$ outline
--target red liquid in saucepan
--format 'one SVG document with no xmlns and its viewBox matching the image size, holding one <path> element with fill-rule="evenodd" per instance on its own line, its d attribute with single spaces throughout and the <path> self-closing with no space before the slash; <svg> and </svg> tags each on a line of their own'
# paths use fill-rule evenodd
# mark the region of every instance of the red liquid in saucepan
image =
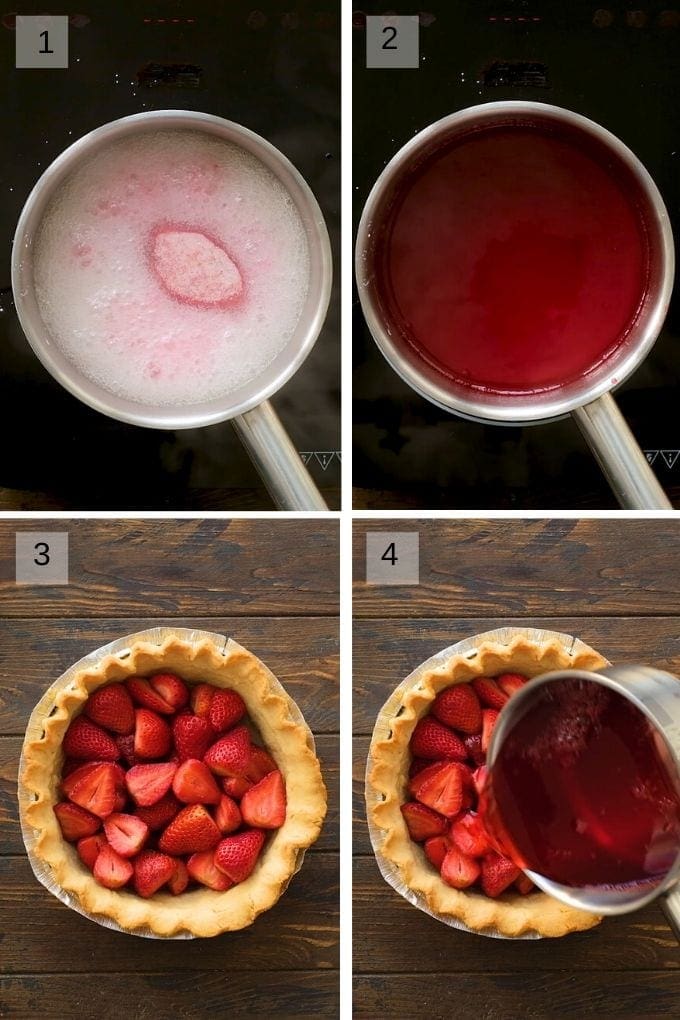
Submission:
<svg viewBox="0 0 680 1020">
<path fill-rule="evenodd" d="M 680 803 L 676 776 L 664 764 L 660 741 L 645 716 L 623 697 L 602 686 L 574 679 L 544 687 L 530 708 L 509 733 L 490 772 L 481 807 L 487 825 L 516 863 L 561 883 L 572 886 L 621 884 L 642 881 L 666 872 L 680 848 Z"/>
<path fill-rule="evenodd" d="M 389 217 L 376 241 L 376 282 L 386 316 L 422 357 L 465 386 L 499 392 L 546 390 L 581 377 L 616 348 L 632 323 L 646 290 L 649 260 L 643 219 L 621 168 L 608 169 L 602 151 L 594 155 L 581 144 L 533 127 L 494 127 L 456 140 L 439 149 L 398 185 Z"/>
</svg>

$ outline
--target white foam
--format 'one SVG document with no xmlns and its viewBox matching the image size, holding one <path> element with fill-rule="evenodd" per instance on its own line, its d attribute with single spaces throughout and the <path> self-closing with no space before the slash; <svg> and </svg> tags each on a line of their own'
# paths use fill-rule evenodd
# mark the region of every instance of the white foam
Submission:
<svg viewBox="0 0 680 1020">
<path fill-rule="evenodd" d="M 262 373 L 286 345 L 297 326 L 309 285 L 309 251 L 301 217 L 283 186 L 256 157 L 234 145 L 192 131 L 153 132 L 110 145 L 88 161 L 66 180 L 47 209 L 36 243 L 34 269 L 36 292 L 43 319 L 57 347 L 84 375 L 114 393 L 141 404 L 182 405 L 223 397 Z M 218 242 L 235 262 L 243 280 L 243 295 L 232 307 L 196 307 L 180 302 L 164 289 L 150 267 L 149 242 L 159 224 L 201 231 Z"/>
</svg>

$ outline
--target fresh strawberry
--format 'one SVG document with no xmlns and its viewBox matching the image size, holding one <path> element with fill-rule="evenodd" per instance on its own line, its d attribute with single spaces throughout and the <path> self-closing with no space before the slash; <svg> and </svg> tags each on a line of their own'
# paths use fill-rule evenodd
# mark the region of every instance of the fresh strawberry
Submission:
<svg viewBox="0 0 680 1020">
<path fill-rule="evenodd" d="M 227 834 L 236 830 L 240 827 L 242 820 L 242 816 L 236 801 L 226 794 L 222 794 L 214 814 L 214 819 L 217 826 L 222 834 Z"/>
<path fill-rule="evenodd" d="M 458 762 L 445 761 L 437 763 L 417 775 L 409 784 L 409 790 L 416 799 L 439 813 L 449 818 L 454 817 L 461 809 L 463 802 L 464 786 L 466 779 L 464 767 Z"/>
<path fill-rule="evenodd" d="M 493 731 L 500 713 L 499 711 L 492 709 L 485 709 L 483 712 L 482 749 L 487 755 Z"/>
<path fill-rule="evenodd" d="M 535 889 L 535 886 L 531 879 L 524 873 L 520 873 L 519 877 L 515 881 L 514 885 L 522 895 L 527 895 Z"/>
<path fill-rule="evenodd" d="M 168 882 L 168 888 L 173 895 L 179 895 L 185 891 L 188 885 L 190 877 L 186 864 L 181 858 L 173 858 L 174 864 L 174 870 L 172 875 Z"/>
<path fill-rule="evenodd" d="M 98 855 L 93 868 L 94 877 L 103 886 L 110 889 L 118 889 L 122 887 L 129 881 L 133 874 L 133 867 L 130 861 L 116 853 L 108 844 L 104 844 Z"/>
<path fill-rule="evenodd" d="M 68 758 L 90 761 L 98 760 L 103 761 L 116 761 L 121 755 L 112 737 L 101 728 L 83 715 L 79 715 L 72 721 L 64 737 L 63 744 L 64 755 Z"/>
<path fill-rule="evenodd" d="M 480 796 L 484 787 L 489 769 L 484 765 L 480 765 L 473 773 L 473 783 L 478 797 Z"/>
<path fill-rule="evenodd" d="M 64 839 L 70 842 L 74 842 L 84 837 L 93 836 L 101 827 L 101 819 L 76 803 L 64 801 L 54 806 L 54 811 L 60 826 Z"/>
<path fill-rule="evenodd" d="M 443 860 L 440 873 L 443 881 L 454 888 L 459 889 L 465 889 L 472 885 L 478 878 L 480 874 L 480 867 L 478 862 L 472 858 L 462 853 L 455 847 L 451 847 Z"/>
<path fill-rule="evenodd" d="M 265 832 L 255 829 L 247 829 L 235 835 L 229 836 L 219 842 L 214 855 L 214 863 L 232 882 L 237 883 L 245 880 L 252 872 L 256 864 L 265 839 Z"/>
<path fill-rule="evenodd" d="M 135 703 L 142 707 L 164 715 L 174 714 L 175 710 L 172 705 L 167 702 L 160 692 L 157 692 L 152 686 L 149 679 L 140 677 L 131 677 L 126 682 L 127 688 Z"/>
<path fill-rule="evenodd" d="M 227 891 L 234 883 L 224 873 L 217 868 L 214 862 L 214 850 L 209 850 L 191 855 L 187 862 L 187 869 L 190 876 L 196 881 L 216 891 Z"/>
<path fill-rule="evenodd" d="M 467 811 L 454 820 L 450 826 L 448 834 L 451 841 L 463 854 L 472 857 L 481 857 L 491 849 L 490 843 L 480 815 L 472 811 Z"/>
<path fill-rule="evenodd" d="M 65 796 L 69 798 L 72 791 L 79 782 L 89 776 L 101 766 L 106 764 L 114 778 L 116 790 L 125 790 L 125 772 L 117 762 L 105 762 L 101 761 L 96 762 L 78 763 L 78 768 L 69 772 L 68 776 L 62 779 L 61 789 Z"/>
<path fill-rule="evenodd" d="M 221 837 L 221 832 L 203 805 L 189 805 L 182 809 L 163 832 L 158 843 L 159 849 L 169 854 L 182 854 L 198 852 L 210 849 L 216 845 Z"/>
<path fill-rule="evenodd" d="M 112 813 L 116 804 L 117 786 L 117 776 L 112 764 L 104 762 L 97 765 L 71 787 L 68 795 L 70 800 L 103 819 Z M 68 779 L 69 784 L 78 773 L 74 773 Z"/>
<path fill-rule="evenodd" d="M 423 845 L 423 849 L 428 859 L 436 869 L 437 871 L 441 871 L 442 864 L 450 848 L 450 844 L 446 836 L 442 835 L 438 835 L 427 839 Z"/>
<path fill-rule="evenodd" d="M 254 784 L 241 777 L 225 777 L 221 779 L 222 787 L 225 793 L 236 800 L 240 800 L 243 796 Z"/>
<path fill-rule="evenodd" d="M 499 687 L 495 680 L 485 677 L 477 677 L 472 682 L 474 689 L 483 705 L 489 708 L 500 710 L 507 701 L 509 696 Z"/>
<path fill-rule="evenodd" d="M 193 713 L 202 718 L 208 719 L 210 711 L 210 706 L 216 689 L 208 684 L 202 683 L 192 687 L 190 703 Z"/>
<path fill-rule="evenodd" d="M 211 743 L 215 740 L 216 735 L 208 720 L 187 712 L 179 715 L 173 720 L 172 729 L 175 747 L 180 761 L 192 758 L 202 759 Z"/>
<path fill-rule="evenodd" d="M 244 794 L 240 804 L 240 809 L 244 823 L 253 827 L 265 829 L 277 829 L 284 823 L 286 816 L 286 793 L 285 786 L 281 772 L 277 770 L 266 776 Z"/>
<path fill-rule="evenodd" d="M 251 743 L 248 761 L 242 775 L 246 780 L 253 784 L 258 782 L 273 771 L 277 770 L 278 766 L 271 756 L 261 747 Z"/>
<path fill-rule="evenodd" d="M 96 834 L 84 837 L 78 840 L 76 848 L 81 859 L 87 868 L 92 872 L 100 851 L 106 843 L 106 839 L 103 833 L 100 832 Z"/>
<path fill-rule="evenodd" d="M 491 850 L 481 861 L 481 883 L 482 889 L 486 895 L 495 898 L 508 888 L 520 876 L 520 870 L 512 861 L 496 852 Z"/>
<path fill-rule="evenodd" d="M 125 735 L 133 733 L 135 726 L 134 706 L 128 691 L 122 683 L 111 683 L 94 691 L 89 697 L 84 707 L 84 713 L 95 723 L 117 734 Z"/>
<path fill-rule="evenodd" d="M 124 791 L 117 787 L 114 802 L 114 807 L 113 809 L 114 813 L 119 813 L 123 811 L 127 802 L 127 797 Z"/>
<path fill-rule="evenodd" d="M 169 792 L 157 802 L 151 806 L 147 807 L 140 806 L 136 809 L 135 813 L 148 827 L 151 831 L 155 831 L 165 828 L 178 813 L 182 806 L 172 793 Z"/>
<path fill-rule="evenodd" d="M 166 704 L 170 705 L 174 712 L 178 711 L 188 704 L 189 700 L 189 692 L 185 684 L 177 675 L 170 673 L 160 673 L 154 675 L 149 678 L 149 682 L 154 692 L 162 698 Z"/>
<path fill-rule="evenodd" d="M 409 768 L 409 779 L 415 777 L 418 773 L 431 766 L 432 762 L 426 759 L 420 758 L 413 758 Z"/>
<path fill-rule="evenodd" d="M 115 742 L 119 750 L 121 758 L 131 767 L 138 763 L 138 759 L 134 752 L 134 733 L 116 737 Z"/>
<path fill-rule="evenodd" d="M 246 714 L 246 706 L 242 698 L 237 692 L 227 689 L 216 689 L 210 703 L 209 716 L 210 724 L 217 733 L 222 733 L 236 724 Z"/>
<path fill-rule="evenodd" d="M 175 870 L 175 860 L 165 853 L 161 853 L 151 850 L 143 850 L 134 860 L 134 878 L 133 883 L 136 893 L 144 898 L 150 897 L 172 878 Z"/>
<path fill-rule="evenodd" d="M 171 730 L 165 721 L 154 712 L 146 708 L 136 709 L 136 720 L 134 752 L 137 757 L 144 759 L 151 759 L 160 758 L 168 754 L 172 740 Z"/>
<path fill-rule="evenodd" d="M 467 752 L 461 739 L 449 729 L 436 720 L 426 716 L 416 724 L 410 742 L 410 749 L 413 756 L 432 760 L 451 759 L 463 761 L 467 756 Z"/>
<path fill-rule="evenodd" d="M 132 857 L 140 851 L 148 838 L 149 832 L 148 826 L 140 819 L 133 815 L 122 813 L 113 813 L 104 821 L 104 831 L 109 845 L 120 855 L 127 858 Z"/>
<path fill-rule="evenodd" d="M 242 774 L 248 763 L 251 749 L 249 732 L 246 726 L 242 725 L 235 728 L 212 745 L 204 756 L 204 762 L 212 771 L 221 776 L 238 776 Z"/>
<path fill-rule="evenodd" d="M 498 685 L 501 689 L 509 698 L 520 689 L 528 682 L 528 678 L 524 675 L 513 673 L 504 673 L 495 678 Z"/>
<path fill-rule="evenodd" d="M 134 766 L 127 772 L 126 781 L 128 791 L 137 804 L 143 807 L 149 807 L 155 804 L 165 796 L 172 785 L 177 769 L 175 764 L 167 762 L 159 762 Z"/>
<path fill-rule="evenodd" d="M 482 736 L 480 732 L 474 735 L 469 735 L 464 738 L 464 743 L 469 757 L 475 764 L 480 765 L 485 763 L 486 756 L 482 748 Z"/>
<path fill-rule="evenodd" d="M 172 782 L 173 791 L 176 797 L 185 804 L 218 804 L 222 795 L 220 790 L 211 772 L 203 762 L 197 759 L 188 759 L 178 766 Z"/>
<path fill-rule="evenodd" d="M 478 697 L 470 684 L 466 683 L 455 684 L 444 690 L 438 695 L 432 705 L 431 714 L 442 723 L 466 734 L 476 734 L 480 732 L 482 723 L 481 708 Z"/>
<path fill-rule="evenodd" d="M 425 805 L 417 801 L 412 801 L 401 805 L 401 811 L 411 837 L 415 842 L 424 842 L 432 837 L 439 836 L 445 833 L 447 829 L 447 821 L 444 817 Z"/>
</svg>

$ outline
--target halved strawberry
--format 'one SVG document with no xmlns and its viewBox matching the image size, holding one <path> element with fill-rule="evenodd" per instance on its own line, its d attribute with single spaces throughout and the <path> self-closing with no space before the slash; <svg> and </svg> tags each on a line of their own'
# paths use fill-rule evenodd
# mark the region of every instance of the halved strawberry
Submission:
<svg viewBox="0 0 680 1020">
<path fill-rule="evenodd" d="M 171 879 L 175 870 L 175 860 L 165 853 L 161 853 L 151 850 L 143 850 L 134 860 L 134 878 L 133 883 L 136 893 L 144 898 L 150 897 Z"/>
<path fill-rule="evenodd" d="M 166 704 L 170 705 L 175 713 L 189 703 L 189 692 L 184 682 L 175 674 L 166 672 L 155 674 L 149 678 L 149 682 L 154 692 L 162 698 Z"/>
<path fill-rule="evenodd" d="M 209 768 L 201 761 L 197 759 L 189 759 L 180 764 L 174 776 L 172 783 L 173 792 L 178 799 L 186 804 L 218 804 L 222 795 L 220 790 Z"/>
<path fill-rule="evenodd" d="M 463 761 L 467 756 L 467 751 L 461 739 L 447 727 L 429 717 L 425 717 L 416 724 L 410 742 L 410 749 L 413 756 L 432 760 L 451 759 Z"/>
<path fill-rule="evenodd" d="M 440 871 L 445 857 L 450 848 L 450 844 L 446 836 L 442 835 L 437 835 L 426 840 L 423 846 L 423 850 L 430 861 L 437 871 Z"/>
<path fill-rule="evenodd" d="M 208 719 L 210 710 L 210 706 L 216 689 L 208 684 L 202 683 L 192 687 L 191 692 L 190 702 L 192 710 L 196 716 L 203 718 Z"/>
<path fill-rule="evenodd" d="M 286 793 L 285 786 L 281 772 L 277 770 L 266 776 L 244 794 L 240 804 L 240 809 L 244 823 L 253 827 L 265 829 L 277 829 L 284 823 L 286 816 Z"/>
<path fill-rule="evenodd" d="M 135 813 L 149 828 L 152 832 L 166 827 L 178 813 L 182 806 L 171 791 L 154 804 L 148 807 L 140 806 L 136 808 Z"/>
<path fill-rule="evenodd" d="M 425 805 L 417 801 L 412 801 L 401 805 L 401 811 L 411 837 L 415 842 L 424 842 L 432 837 L 444 834 L 447 829 L 447 821 L 444 817 Z"/>
<path fill-rule="evenodd" d="M 74 842 L 84 837 L 93 836 L 101 827 L 101 818 L 75 803 L 65 801 L 54 805 L 54 811 L 60 826 L 64 839 L 70 842 Z"/>
<path fill-rule="evenodd" d="M 214 850 L 210 850 L 192 854 L 187 861 L 187 869 L 190 876 L 196 881 L 216 891 L 227 891 L 234 883 L 224 873 L 217 868 L 214 862 Z"/>
<path fill-rule="evenodd" d="M 182 809 L 162 833 L 158 843 L 159 849 L 169 854 L 177 855 L 197 852 L 210 849 L 216 845 L 221 837 L 221 833 L 210 815 L 202 805 L 189 805 Z"/>
<path fill-rule="evenodd" d="M 178 766 L 169 762 L 159 762 L 133 766 L 126 774 L 126 783 L 128 791 L 137 804 L 143 807 L 149 807 L 155 804 L 164 797 L 172 785 Z"/>
<path fill-rule="evenodd" d="M 509 696 L 500 688 L 494 679 L 483 677 L 477 677 L 472 682 L 474 689 L 483 705 L 493 709 L 500 710 L 507 701 Z"/>
<path fill-rule="evenodd" d="M 127 688 L 135 703 L 142 707 L 164 715 L 174 714 L 175 710 L 172 705 L 167 702 L 160 692 L 157 692 L 152 686 L 149 679 L 140 677 L 131 677 L 126 682 Z"/>
<path fill-rule="evenodd" d="M 179 858 L 173 858 L 174 862 L 174 870 L 172 875 L 168 882 L 168 888 L 173 895 L 179 895 L 185 891 L 188 885 L 190 877 L 187 866 L 183 860 Z"/>
<path fill-rule="evenodd" d="M 464 854 L 471 857 L 481 857 L 491 849 L 491 845 L 480 815 L 472 811 L 467 811 L 452 821 L 449 830 L 449 840 Z"/>
<path fill-rule="evenodd" d="M 135 725 L 134 706 L 128 691 L 122 683 L 111 683 L 94 691 L 89 697 L 83 709 L 84 713 L 95 723 L 104 728 L 121 735 L 131 734 L 134 730 Z"/>
<path fill-rule="evenodd" d="M 510 886 L 520 876 L 520 870 L 511 860 L 492 850 L 481 861 L 481 885 L 485 894 L 494 898 L 498 896 Z"/>
<path fill-rule="evenodd" d="M 472 885 L 478 878 L 480 874 L 480 867 L 478 862 L 472 858 L 462 853 L 455 847 L 451 847 L 443 860 L 440 873 L 443 881 L 454 888 L 459 889 L 465 889 Z"/>
<path fill-rule="evenodd" d="M 265 839 L 265 832 L 255 829 L 247 829 L 240 833 L 226 837 L 216 847 L 214 855 L 214 863 L 232 882 L 237 883 L 245 880 L 252 872 L 256 864 Z"/>
<path fill-rule="evenodd" d="M 246 706 L 241 696 L 235 691 L 228 689 L 216 689 L 211 701 L 209 711 L 209 720 L 212 727 L 217 733 L 221 733 L 231 728 L 246 714 Z"/>
<path fill-rule="evenodd" d="M 221 778 L 222 787 L 225 793 L 236 800 L 240 800 L 243 796 L 254 784 L 250 782 L 242 777 L 233 777 L 230 776 Z"/>
<path fill-rule="evenodd" d="M 138 763 L 138 759 L 134 752 L 134 733 L 116 737 L 115 742 L 120 752 L 121 757 L 129 766 L 133 766 Z"/>
<path fill-rule="evenodd" d="M 254 784 L 258 782 L 273 771 L 277 770 L 278 766 L 272 757 L 261 747 L 251 743 L 248 760 L 242 775 L 245 779 Z"/>
<path fill-rule="evenodd" d="M 486 765 L 480 765 L 473 773 L 473 782 L 478 798 L 481 794 L 485 784 L 488 772 Z"/>
<path fill-rule="evenodd" d="M 104 831 L 109 844 L 121 857 L 131 858 L 140 851 L 148 838 L 149 832 L 148 826 L 140 819 L 133 815 L 122 813 L 113 813 L 104 821 Z"/>
<path fill-rule="evenodd" d="M 251 747 L 249 731 L 246 726 L 242 725 L 235 728 L 210 747 L 204 757 L 204 762 L 212 771 L 221 776 L 241 776 L 249 761 Z"/>
<path fill-rule="evenodd" d="M 470 684 L 466 683 L 458 683 L 444 690 L 435 699 L 431 708 L 431 714 L 442 723 L 466 734 L 476 734 L 480 732 L 482 723 L 481 708 L 478 697 Z"/>
<path fill-rule="evenodd" d="M 136 709 L 136 720 L 134 752 L 137 757 L 144 759 L 152 759 L 161 758 L 169 753 L 172 741 L 171 730 L 165 721 L 153 711 L 146 708 Z"/>
<path fill-rule="evenodd" d="M 242 820 L 242 816 L 236 801 L 226 794 L 222 794 L 214 814 L 214 819 L 217 826 L 223 834 L 228 834 L 236 830 L 240 827 Z"/>
<path fill-rule="evenodd" d="M 178 756 L 181 761 L 193 758 L 202 759 L 209 746 L 215 739 L 215 732 L 207 719 L 187 712 L 176 716 L 172 724 L 173 739 Z"/>
<path fill-rule="evenodd" d="M 500 713 L 499 711 L 492 709 L 485 709 L 483 712 L 482 749 L 485 754 L 488 753 L 490 743 L 493 731 Z"/>
<path fill-rule="evenodd" d="M 509 698 L 520 689 L 528 682 L 528 678 L 523 675 L 515 673 L 504 673 L 495 678 L 498 685 L 501 689 Z"/>
<path fill-rule="evenodd" d="M 103 833 L 100 832 L 96 834 L 84 837 L 78 840 L 76 847 L 78 853 L 85 866 L 91 871 L 93 871 L 95 863 L 101 849 L 106 843 L 106 839 Z"/>
<path fill-rule="evenodd" d="M 524 873 L 520 873 L 519 877 L 515 881 L 514 885 L 522 895 L 527 895 L 535 889 L 535 886 L 531 879 Z"/>
<path fill-rule="evenodd" d="M 409 790 L 417 800 L 448 818 L 454 817 L 462 808 L 464 796 L 464 787 L 467 781 L 465 768 L 458 762 L 447 761 L 437 763 L 419 773 L 409 784 Z"/>
<path fill-rule="evenodd" d="M 118 889 L 122 887 L 129 881 L 133 874 L 133 867 L 130 861 L 120 855 L 106 843 L 101 849 L 94 864 L 93 873 L 96 880 L 105 887 L 111 889 Z"/>
<path fill-rule="evenodd" d="M 101 818 L 105 818 L 113 812 L 116 803 L 117 787 L 117 776 L 112 764 L 105 762 L 97 765 L 71 787 L 68 795 L 70 800 Z M 68 779 L 69 784 L 78 773 L 73 773 Z"/>
<path fill-rule="evenodd" d="M 63 740 L 63 747 L 64 753 L 67 758 L 89 761 L 99 760 L 104 761 L 116 761 L 120 756 L 119 749 L 111 736 L 102 728 L 83 715 L 75 717 L 69 726 Z"/>
<path fill-rule="evenodd" d="M 66 776 L 62 778 L 61 789 L 65 796 L 71 799 L 71 792 L 79 782 L 90 775 L 102 765 L 108 765 L 114 778 L 116 789 L 118 791 L 125 789 L 125 772 L 117 762 L 99 762 L 79 763 L 79 767 L 71 772 Z"/>
<path fill-rule="evenodd" d="M 486 759 L 486 755 L 482 749 L 482 733 L 477 734 L 464 737 L 464 743 L 469 757 L 475 764 L 480 765 L 484 763 Z"/>
</svg>

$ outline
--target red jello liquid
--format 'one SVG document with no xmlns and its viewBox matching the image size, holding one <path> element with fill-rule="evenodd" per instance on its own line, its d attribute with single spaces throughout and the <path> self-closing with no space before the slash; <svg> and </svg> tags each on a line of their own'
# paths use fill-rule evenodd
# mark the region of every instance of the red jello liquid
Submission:
<svg viewBox="0 0 680 1020">
<path fill-rule="evenodd" d="M 563 136 L 541 126 L 495 126 L 456 138 L 430 154 L 420 166 L 403 176 L 390 199 L 390 211 L 375 240 L 375 271 L 378 296 L 391 327 L 404 337 L 419 356 L 464 387 L 494 393 L 532 393 L 556 388 L 581 378 L 615 350 L 632 327 L 648 284 L 649 251 L 639 193 L 627 170 L 585 135 Z"/>
<path fill-rule="evenodd" d="M 505 739 L 487 780 L 480 807 L 487 826 L 515 863 L 565 885 L 578 887 L 637 883 L 664 876 L 680 849 L 680 784 L 661 739 L 644 715 L 622 696 L 598 684 L 573 679 L 545 686 Z"/>
</svg>

